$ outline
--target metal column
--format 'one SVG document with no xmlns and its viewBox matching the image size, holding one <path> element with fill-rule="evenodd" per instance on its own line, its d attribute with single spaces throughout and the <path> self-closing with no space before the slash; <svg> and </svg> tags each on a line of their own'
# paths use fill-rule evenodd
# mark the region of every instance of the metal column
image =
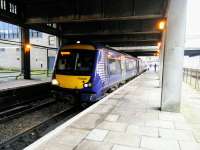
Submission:
<svg viewBox="0 0 200 150">
<path fill-rule="evenodd" d="M 22 60 L 21 58 L 22 62 L 21 63 L 22 67 L 21 68 L 23 76 L 24 74 L 24 79 L 29 79 L 31 78 L 30 71 L 30 47 L 26 46 L 30 44 L 29 33 L 29 29 L 25 27 L 21 27 L 21 35 L 22 47 L 21 45 L 22 51 Z"/>
</svg>

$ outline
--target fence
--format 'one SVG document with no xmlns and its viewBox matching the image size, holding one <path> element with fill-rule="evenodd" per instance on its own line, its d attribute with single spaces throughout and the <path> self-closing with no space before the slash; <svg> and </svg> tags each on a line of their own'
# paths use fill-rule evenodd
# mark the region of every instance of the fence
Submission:
<svg viewBox="0 0 200 150">
<path fill-rule="evenodd" d="M 200 78 L 200 69 L 194 69 L 188 68 L 184 68 L 183 71 L 183 81 L 188 84 L 189 84 L 196 89 L 200 89 L 200 80 L 199 82 Z"/>
</svg>

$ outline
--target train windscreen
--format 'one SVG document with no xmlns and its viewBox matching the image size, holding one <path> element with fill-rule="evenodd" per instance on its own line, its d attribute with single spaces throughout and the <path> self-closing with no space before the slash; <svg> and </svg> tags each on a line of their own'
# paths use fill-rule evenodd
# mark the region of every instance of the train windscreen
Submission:
<svg viewBox="0 0 200 150">
<path fill-rule="evenodd" d="M 93 71 L 96 56 L 96 52 L 94 51 L 77 50 L 75 51 L 70 50 L 66 51 L 60 51 L 58 55 L 56 69 L 56 73 L 60 74 L 73 75 L 90 75 Z"/>
</svg>

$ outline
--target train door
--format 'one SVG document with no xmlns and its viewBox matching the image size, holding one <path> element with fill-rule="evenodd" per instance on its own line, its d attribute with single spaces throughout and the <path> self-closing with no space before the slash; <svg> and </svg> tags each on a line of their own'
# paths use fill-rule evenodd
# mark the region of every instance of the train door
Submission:
<svg viewBox="0 0 200 150">
<path fill-rule="evenodd" d="M 55 60 L 55 56 L 49 56 L 48 59 L 48 70 L 51 72 L 53 69 Z"/>
<path fill-rule="evenodd" d="M 138 59 L 137 61 L 137 74 L 139 74 L 140 70 L 139 65 L 140 67 L 140 63 Z"/>
<path fill-rule="evenodd" d="M 123 56 L 121 56 L 121 64 L 122 76 L 122 80 L 125 81 L 126 77 L 126 68 L 125 57 Z"/>
<path fill-rule="evenodd" d="M 108 63 L 108 59 L 107 52 L 108 51 L 104 50 L 103 49 L 102 54 L 104 57 L 104 68 L 105 78 L 105 82 L 104 84 L 106 87 L 109 83 L 109 76 Z"/>
<path fill-rule="evenodd" d="M 108 70 L 108 66 L 106 50 L 102 49 L 100 50 L 99 51 L 99 55 L 97 67 L 97 71 L 99 75 L 100 79 L 102 83 L 102 86 L 103 90 L 107 90 L 105 88 L 108 84 L 109 83 Z"/>
</svg>

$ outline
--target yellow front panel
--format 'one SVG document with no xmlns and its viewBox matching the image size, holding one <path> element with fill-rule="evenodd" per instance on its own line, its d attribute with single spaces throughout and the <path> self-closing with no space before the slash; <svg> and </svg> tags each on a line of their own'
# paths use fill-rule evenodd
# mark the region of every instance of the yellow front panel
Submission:
<svg viewBox="0 0 200 150">
<path fill-rule="evenodd" d="M 74 89 L 81 89 L 83 88 L 83 84 L 89 82 L 89 81 L 91 77 L 92 76 L 80 76 L 64 75 L 60 75 L 56 74 L 56 78 L 59 83 L 59 86 L 63 88 Z"/>
</svg>

